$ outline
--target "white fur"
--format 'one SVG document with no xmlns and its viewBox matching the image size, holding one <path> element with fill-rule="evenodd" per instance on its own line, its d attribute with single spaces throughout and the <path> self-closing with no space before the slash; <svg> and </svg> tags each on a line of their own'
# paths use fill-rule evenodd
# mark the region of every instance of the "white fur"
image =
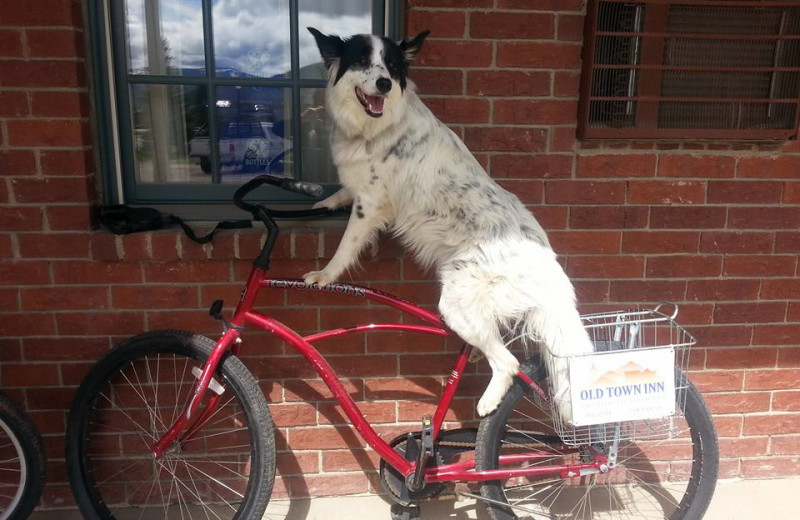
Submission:
<svg viewBox="0 0 800 520">
<path fill-rule="evenodd" d="M 520 364 L 503 342 L 503 332 L 521 328 L 529 339 L 540 341 L 555 355 L 592 351 L 592 345 L 580 321 L 571 284 L 550 247 L 545 232 L 516 196 L 496 185 L 459 139 L 422 104 L 410 82 L 403 92 L 395 81 L 385 100 L 383 117 L 373 118 L 367 115 L 353 92 L 356 85 L 371 95 L 378 93 L 371 85 L 383 71 L 376 66 L 366 71 L 347 71 L 335 86 L 330 78 L 326 94 L 327 108 L 333 123 L 331 146 L 343 189 L 317 206 L 335 208 L 352 203 L 353 208 L 346 231 L 333 258 L 323 270 L 305 274 L 306 283 L 333 283 L 356 261 L 361 250 L 381 229 L 387 229 L 400 238 L 422 264 L 437 270 L 442 286 L 439 310 L 448 327 L 486 356 L 494 375 L 478 404 L 478 412 L 482 417 L 495 409 L 511 384 Z M 567 395 L 566 363 L 555 362 L 557 398 Z M 336 77 L 337 63 L 330 67 L 329 78 Z M 373 38 L 377 51 L 382 40 Z"/>
</svg>

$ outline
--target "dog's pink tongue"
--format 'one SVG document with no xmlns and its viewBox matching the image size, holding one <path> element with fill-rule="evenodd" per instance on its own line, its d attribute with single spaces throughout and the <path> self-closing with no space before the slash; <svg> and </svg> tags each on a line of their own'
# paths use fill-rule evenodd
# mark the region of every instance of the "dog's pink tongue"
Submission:
<svg viewBox="0 0 800 520">
<path fill-rule="evenodd" d="M 375 96 L 365 95 L 366 100 L 369 106 L 370 111 L 374 113 L 379 114 L 383 112 L 384 97 L 379 96 Z"/>
</svg>

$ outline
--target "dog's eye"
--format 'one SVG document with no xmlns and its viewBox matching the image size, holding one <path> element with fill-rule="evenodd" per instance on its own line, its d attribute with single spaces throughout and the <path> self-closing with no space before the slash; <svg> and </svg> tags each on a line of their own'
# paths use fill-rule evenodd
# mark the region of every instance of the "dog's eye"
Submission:
<svg viewBox="0 0 800 520">
<path fill-rule="evenodd" d="M 370 61 L 369 57 L 363 57 L 359 59 L 360 60 L 356 63 L 360 66 L 368 66 L 370 62 Z"/>
</svg>

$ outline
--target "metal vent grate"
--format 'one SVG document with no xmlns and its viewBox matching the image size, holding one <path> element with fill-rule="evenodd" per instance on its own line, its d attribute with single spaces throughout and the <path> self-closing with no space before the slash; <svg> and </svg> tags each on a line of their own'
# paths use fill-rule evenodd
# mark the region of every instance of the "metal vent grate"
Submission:
<svg viewBox="0 0 800 520">
<path fill-rule="evenodd" d="M 765 139 L 788 138 L 797 134 L 800 105 L 800 2 L 709 0 L 641 0 L 637 2 L 618 0 L 592 0 L 588 9 L 579 130 L 582 138 L 628 137 L 677 138 L 728 138 Z"/>
</svg>

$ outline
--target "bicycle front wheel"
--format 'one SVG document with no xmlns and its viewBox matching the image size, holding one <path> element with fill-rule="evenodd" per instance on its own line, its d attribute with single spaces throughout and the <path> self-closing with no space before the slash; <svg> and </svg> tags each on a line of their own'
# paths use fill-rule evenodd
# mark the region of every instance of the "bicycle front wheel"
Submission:
<svg viewBox="0 0 800 520">
<path fill-rule="evenodd" d="M 219 386 L 213 385 L 219 393 L 217 407 L 194 434 L 172 445 L 160 459 L 152 456 L 152 446 L 176 420 L 192 395 L 198 371 L 202 368 L 215 344 L 209 338 L 185 332 L 159 331 L 137 336 L 113 349 L 90 371 L 78 391 L 68 421 L 66 444 L 67 465 L 72 489 L 84 518 L 123 519 L 191 518 L 236 519 L 261 518 L 269 500 L 275 475 L 274 427 L 264 397 L 256 381 L 239 359 L 233 356 L 224 356 L 214 377 Z M 214 393 L 211 388 L 206 392 L 205 405 Z M 206 406 L 199 406 L 197 414 L 198 419 Z"/>
<path fill-rule="evenodd" d="M 16 403 L 7 396 L 0 393 L 0 520 L 25 519 L 32 512 L 42 493 L 45 475 L 45 458 L 41 438 L 30 418 Z"/>
<path fill-rule="evenodd" d="M 615 467 L 608 472 L 563 479 L 558 472 L 539 477 L 527 477 L 482 483 L 481 492 L 492 520 L 556 518 L 560 520 L 701 520 L 708 506 L 715 488 L 718 468 L 718 445 L 712 418 L 699 393 L 683 374 L 678 371 L 675 383 L 686 391 L 683 416 L 674 419 L 675 424 L 668 434 L 643 440 L 624 440 L 619 442 Z M 539 405 L 526 382 L 517 378 L 496 411 L 481 422 L 477 438 L 476 465 L 477 470 L 498 469 L 500 456 L 534 450 L 541 452 L 542 458 L 502 468 L 576 464 L 589 461 L 592 453 L 600 450 L 609 453 L 612 443 L 569 447 L 561 445 L 552 427 L 551 408 Z M 545 373 L 540 365 L 529 361 L 521 367 L 542 388 Z"/>
</svg>

